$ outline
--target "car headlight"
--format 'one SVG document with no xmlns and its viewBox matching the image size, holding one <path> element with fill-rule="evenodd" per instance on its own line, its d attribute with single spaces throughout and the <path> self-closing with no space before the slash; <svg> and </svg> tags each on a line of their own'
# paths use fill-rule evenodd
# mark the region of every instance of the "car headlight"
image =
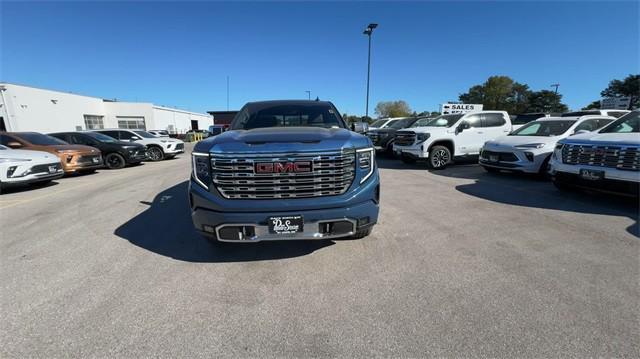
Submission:
<svg viewBox="0 0 640 359">
<path fill-rule="evenodd" d="M 360 184 L 364 183 L 373 173 L 375 164 L 375 149 L 372 147 L 366 148 L 356 150 L 356 155 L 357 165 L 359 169 L 366 171 L 363 177 L 360 182 Z"/>
<path fill-rule="evenodd" d="M 545 146 L 545 143 L 530 143 L 532 144 L 527 144 L 517 145 L 514 147 L 519 148 L 525 148 L 527 149 L 534 148 L 536 149 L 541 148 Z"/>
<path fill-rule="evenodd" d="M 0 158 L 0 163 L 9 162 L 26 162 L 31 161 L 31 159 L 15 158 Z"/>
<path fill-rule="evenodd" d="M 192 173 L 195 181 L 204 188 L 207 189 L 209 188 L 208 184 L 211 183 L 210 158 L 208 153 L 204 153 L 192 152 Z"/>
<path fill-rule="evenodd" d="M 423 142 L 430 138 L 430 133 L 418 133 L 416 136 L 416 138 L 418 142 Z"/>
</svg>

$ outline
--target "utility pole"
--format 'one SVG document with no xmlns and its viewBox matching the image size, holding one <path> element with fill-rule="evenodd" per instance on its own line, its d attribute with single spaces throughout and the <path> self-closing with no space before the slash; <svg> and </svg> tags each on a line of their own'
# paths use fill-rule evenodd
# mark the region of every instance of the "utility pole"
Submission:
<svg viewBox="0 0 640 359">
<path fill-rule="evenodd" d="M 368 119 L 369 94 L 370 79 L 371 49 L 371 37 L 373 30 L 379 25 L 374 23 L 370 23 L 367 27 L 362 33 L 368 36 L 368 55 L 367 74 L 367 78 L 366 101 L 366 108 L 365 115 Z"/>
<path fill-rule="evenodd" d="M 229 111 L 229 76 L 227 76 L 226 81 L 227 79 L 226 83 L 227 95 L 227 99 L 226 103 L 227 105 L 226 108 L 227 106 L 227 111 Z"/>
<path fill-rule="evenodd" d="M 557 95 L 558 91 L 558 87 L 561 85 L 559 84 L 553 84 L 549 87 L 555 87 L 555 92 Z"/>
<path fill-rule="evenodd" d="M 310 96 L 311 92 L 310 90 L 309 90 L 304 91 L 308 94 L 308 100 L 310 100 L 311 94 Z"/>
</svg>

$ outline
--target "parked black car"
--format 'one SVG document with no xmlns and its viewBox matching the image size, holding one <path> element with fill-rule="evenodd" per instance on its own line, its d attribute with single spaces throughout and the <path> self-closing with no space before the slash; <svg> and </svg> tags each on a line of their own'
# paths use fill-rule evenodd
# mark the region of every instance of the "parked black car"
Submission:
<svg viewBox="0 0 640 359">
<path fill-rule="evenodd" d="M 107 168 L 114 169 L 122 168 L 129 164 L 138 164 L 145 160 L 147 155 L 145 146 L 137 143 L 125 142 L 117 140 L 109 136 L 96 132 L 85 131 L 87 132 L 69 132 L 53 133 L 48 135 L 55 137 L 71 144 L 78 144 L 90 146 L 97 148 L 102 152 L 104 163 Z"/>
<path fill-rule="evenodd" d="M 409 127 L 420 118 L 414 117 L 416 118 L 411 117 L 407 118 L 401 119 L 395 122 L 390 126 L 385 128 L 368 131 L 367 135 L 371 140 L 377 150 L 383 151 L 389 154 L 393 154 L 393 143 L 395 139 L 395 134 L 398 130 Z"/>
</svg>

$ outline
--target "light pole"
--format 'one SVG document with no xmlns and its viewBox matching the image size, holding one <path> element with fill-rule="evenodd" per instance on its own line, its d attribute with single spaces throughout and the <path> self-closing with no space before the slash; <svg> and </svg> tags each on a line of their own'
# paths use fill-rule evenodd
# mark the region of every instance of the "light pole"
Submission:
<svg viewBox="0 0 640 359">
<path fill-rule="evenodd" d="M 311 91 L 309 90 L 304 91 L 308 94 L 308 100 L 310 100 L 310 97 Z"/>
<path fill-rule="evenodd" d="M 366 101 L 366 109 L 365 116 L 368 118 L 369 93 L 370 74 L 371 52 L 371 37 L 373 30 L 379 25 L 374 23 L 370 23 L 367 27 L 362 33 L 368 36 L 368 57 L 367 74 L 367 78 Z"/>
</svg>

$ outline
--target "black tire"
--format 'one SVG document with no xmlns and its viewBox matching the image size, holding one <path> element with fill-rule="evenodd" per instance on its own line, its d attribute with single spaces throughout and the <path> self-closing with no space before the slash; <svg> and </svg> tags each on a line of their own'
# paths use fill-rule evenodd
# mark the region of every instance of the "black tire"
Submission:
<svg viewBox="0 0 640 359">
<path fill-rule="evenodd" d="M 149 160 L 153 162 L 160 161 L 164 159 L 164 153 L 162 149 L 158 147 L 154 146 L 148 148 L 147 152 L 147 156 Z"/>
<path fill-rule="evenodd" d="M 450 163 L 452 159 L 451 152 L 448 148 L 444 146 L 437 145 L 432 147 L 430 151 L 429 156 L 427 163 L 429 168 L 434 170 L 438 170 L 446 168 L 449 163 Z"/>
<path fill-rule="evenodd" d="M 368 236 L 372 231 L 372 227 L 368 227 L 368 228 L 357 230 L 355 234 L 350 237 L 352 239 L 361 239 Z"/>
<path fill-rule="evenodd" d="M 3 184 L 0 182 L 0 194 L 3 194 L 4 188 L 5 188 Z"/>
<path fill-rule="evenodd" d="M 542 163 L 537 175 L 540 179 L 547 179 L 549 176 L 548 171 L 550 158 L 551 156 L 550 154 Z"/>
<path fill-rule="evenodd" d="M 490 173 L 496 173 L 500 172 L 500 170 L 496 168 L 485 166 L 481 166 L 485 169 L 484 170 Z"/>
<path fill-rule="evenodd" d="M 117 153 L 110 153 L 105 156 L 105 164 L 107 168 L 112 169 L 120 169 L 125 167 L 126 166 L 126 162 L 123 156 Z"/>
<path fill-rule="evenodd" d="M 403 163 L 408 164 L 414 164 L 417 162 L 416 158 L 414 158 L 404 154 L 402 154 L 401 159 Z"/>
</svg>

